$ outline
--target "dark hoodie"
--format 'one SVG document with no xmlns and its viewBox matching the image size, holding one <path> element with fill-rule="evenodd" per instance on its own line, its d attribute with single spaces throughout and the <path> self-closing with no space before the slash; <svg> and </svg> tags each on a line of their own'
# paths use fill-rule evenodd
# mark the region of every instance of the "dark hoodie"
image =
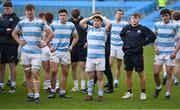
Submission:
<svg viewBox="0 0 180 110">
<path fill-rule="evenodd" d="M 11 44 L 18 45 L 16 41 L 13 39 L 11 33 L 12 35 L 12 32 L 16 26 L 19 21 L 19 17 L 14 13 L 13 13 L 9 15 L 5 14 L 3 14 L 1 19 L 0 20 L 0 44 Z M 6 31 L 8 29 L 6 28 L 10 28 L 13 30 L 11 31 L 10 32 Z"/>
<path fill-rule="evenodd" d="M 125 52 L 125 55 L 139 54 L 143 54 L 143 46 L 150 44 L 148 43 L 153 43 L 155 41 L 156 37 L 156 35 L 148 28 L 144 26 L 140 25 L 136 26 L 138 27 L 133 27 L 130 25 L 126 25 L 122 30 L 120 33 L 121 39 L 122 37 L 123 45 L 123 49 L 122 47 L 124 54 Z"/>
<path fill-rule="evenodd" d="M 79 39 L 76 45 L 77 46 L 82 46 L 87 42 L 86 37 L 87 37 L 87 33 L 85 29 L 82 28 L 79 24 L 79 23 L 83 18 L 84 17 L 80 17 L 80 18 L 77 22 L 72 19 L 74 18 L 70 18 L 68 21 L 72 22 L 75 26 L 78 34 L 79 35 Z M 72 42 L 72 39 L 71 40 Z"/>
</svg>

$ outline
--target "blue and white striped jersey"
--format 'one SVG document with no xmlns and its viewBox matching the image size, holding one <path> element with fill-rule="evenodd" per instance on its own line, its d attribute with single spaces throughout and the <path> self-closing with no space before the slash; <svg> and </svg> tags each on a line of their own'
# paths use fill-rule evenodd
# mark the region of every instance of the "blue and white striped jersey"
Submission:
<svg viewBox="0 0 180 110">
<path fill-rule="evenodd" d="M 26 41 L 27 43 L 27 44 L 23 46 L 21 52 L 23 52 L 29 54 L 40 54 L 42 53 L 41 49 L 37 46 L 37 44 L 42 38 L 42 32 L 49 28 L 46 23 L 45 23 L 40 20 L 35 18 L 34 20 L 30 21 L 27 19 L 25 19 L 19 22 L 16 27 L 15 29 L 16 31 L 20 31 L 21 33 L 21 38 L 19 39 L 22 39 Z"/>
<path fill-rule="evenodd" d="M 123 21 L 121 20 L 118 24 L 117 20 L 112 20 L 111 23 L 112 23 L 111 34 L 111 46 L 122 46 L 123 45 L 123 41 L 121 39 L 120 35 L 119 35 L 121 30 L 123 30 L 121 29 L 129 23 L 125 21 Z"/>
<path fill-rule="evenodd" d="M 180 20 L 178 21 L 174 21 L 175 25 L 177 26 L 176 39 L 175 38 L 176 42 L 177 43 L 180 38 Z"/>
<path fill-rule="evenodd" d="M 98 28 L 96 28 L 90 25 L 88 25 L 87 32 L 87 45 L 88 43 L 87 49 L 88 53 L 87 51 L 87 58 L 94 58 L 92 59 L 101 58 L 105 58 L 105 44 L 107 37 L 107 33 L 104 27 Z"/>
<path fill-rule="evenodd" d="M 68 48 L 70 44 L 70 39 L 73 33 L 77 33 L 76 29 L 74 24 L 70 22 L 66 22 L 66 24 L 61 24 L 59 20 L 58 22 L 55 22 L 50 25 L 51 28 L 54 33 L 54 38 L 52 40 L 52 46 L 55 50 L 60 51 L 68 51 Z"/>
<path fill-rule="evenodd" d="M 162 22 L 156 22 L 154 26 L 154 32 L 158 34 L 157 35 L 156 44 L 160 51 L 160 55 L 166 54 L 170 54 L 174 51 L 175 45 L 175 38 L 177 30 L 177 25 L 175 25 L 175 23 L 171 21 L 167 24 L 165 24 L 165 23 L 161 21 Z"/>
</svg>

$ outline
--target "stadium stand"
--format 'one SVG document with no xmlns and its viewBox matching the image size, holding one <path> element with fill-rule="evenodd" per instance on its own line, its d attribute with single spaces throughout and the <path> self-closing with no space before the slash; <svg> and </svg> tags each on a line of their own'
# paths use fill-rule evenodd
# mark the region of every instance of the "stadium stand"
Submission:
<svg viewBox="0 0 180 110">
<path fill-rule="evenodd" d="M 142 23 L 147 26 L 151 28 L 153 27 L 154 22 L 159 20 L 159 14 L 160 10 L 157 10 L 156 7 L 156 0 L 124 0 L 124 2 L 120 2 L 123 0 L 106 0 L 100 1 L 96 0 L 96 11 L 100 11 L 105 16 L 111 19 L 115 18 L 114 17 L 114 13 L 116 9 L 122 9 L 126 12 L 125 13 L 124 19 L 128 21 L 131 15 L 136 12 L 141 14 L 143 19 L 142 18 Z M 36 7 L 36 11 L 40 13 L 41 12 L 51 12 L 54 14 L 56 21 L 58 18 L 58 10 L 61 8 L 65 8 L 68 10 L 68 14 L 74 8 L 79 8 L 81 11 L 81 15 L 85 17 L 88 16 L 90 16 L 92 13 L 92 0 L 47 0 L 12 0 L 14 7 L 13 7 L 18 16 L 23 16 L 24 14 L 24 7 L 27 3 L 31 3 L 35 5 Z M 179 0 L 170 0 L 169 3 L 171 4 L 166 7 L 175 10 L 180 10 L 180 2 L 177 1 Z M 0 11 L 2 14 L 2 5 L 0 5 Z"/>
</svg>

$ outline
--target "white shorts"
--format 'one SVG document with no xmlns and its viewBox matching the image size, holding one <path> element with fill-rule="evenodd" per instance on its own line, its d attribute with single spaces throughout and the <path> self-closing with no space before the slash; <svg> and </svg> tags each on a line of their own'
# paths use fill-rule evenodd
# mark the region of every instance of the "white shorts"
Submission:
<svg viewBox="0 0 180 110">
<path fill-rule="evenodd" d="M 112 46 L 111 44 L 111 48 L 110 55 L 112 57 L 114 57 L 118 59 L 123 59 L 124 54 L 122 50 L 122 46 Z"/>
<path fill-rule="evenodd" d="M 104 71 L 105 69 L 105 58 L 95 59 L 93 59 L 87 58 L 86 65 L 86 70 L 85 68 L 86 72 L 91 72 L 96 70 L 97 71 Z"/>
<path fill-rule="evenodd" d="M 22 58 L 21 57 L 21 53 L 22 47 L 20 44 L 18 47 L 18 59 Z"/>
<path fill-rule="evenodd" d="M 161 65 L 166 64 L 168 66 L 175 66 L 175 59 L 171 59 L 170 56 L 171 55 L 155 55 L 154 62 L 155 65 Z"/>
<path fill-rule="evenodd" d="M 176 59 L 180 59 L 180 50 L 179 50 L 176 55 Z"/>
<path fill-rule="evenodd" d="M 47 46 L 43 48 L 42 49 L 42 61 L 46 61 L 50 60 L 50 52 L 51 54 L 50 50 L 48 46 Z"/>
<path fill-rule="evenodd" d="M 52 53 L 51 52 L 50 61 L 57 63 L 59 63 L 65 65 L 71 64 L 71 59 L 70 52 L 69 51 L 65 52 L 56 52 L 56 51 Z"/>
<path fill-rule="evenodd" d="M 24 65 L 31 65 L 31 69 L 36 69 L 40 70 L 41 69 L 41 65 L 42 59 L 41 58 L 41 54 L 35 55 L 37 54 L 33 55 L 34 54 L 21 53 L 21 64 Z"/>
</svg>

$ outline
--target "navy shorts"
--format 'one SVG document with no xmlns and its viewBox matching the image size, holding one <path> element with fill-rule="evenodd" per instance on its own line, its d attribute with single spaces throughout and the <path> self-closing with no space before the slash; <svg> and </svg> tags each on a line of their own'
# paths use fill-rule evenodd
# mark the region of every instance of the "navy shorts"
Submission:
<svg viewBox="0 0 180 110">
<path fill-rule="evenodd" d="M 72 49 L 71 54 L 71 62 L 81 62 L 79 61 L 85 62 L 86 61 L 87 53 L 87 48 L 76 46 Z"/>
<path fill-rule="evenodd" d="M 139 73 L 143 71 L 144 71 L 144 59 L 143 55 L 139 54 L 133 55 L 126 55 L 125 53 L 124 58 L 125 70 L 128 71 L 133 71 L 134 67 L 135 69 L 135 71 Z"/>
<path fill-rule="evenodd" d="M 17 45 L 7 44 L 0 44 L 0 62 L 1 64 L 10 63 L 17 63 L 18 59 L 17 60 L 17 56 L 18 52 L 17 54 L 18 48 L 18 46 Z"/>
</svg>

